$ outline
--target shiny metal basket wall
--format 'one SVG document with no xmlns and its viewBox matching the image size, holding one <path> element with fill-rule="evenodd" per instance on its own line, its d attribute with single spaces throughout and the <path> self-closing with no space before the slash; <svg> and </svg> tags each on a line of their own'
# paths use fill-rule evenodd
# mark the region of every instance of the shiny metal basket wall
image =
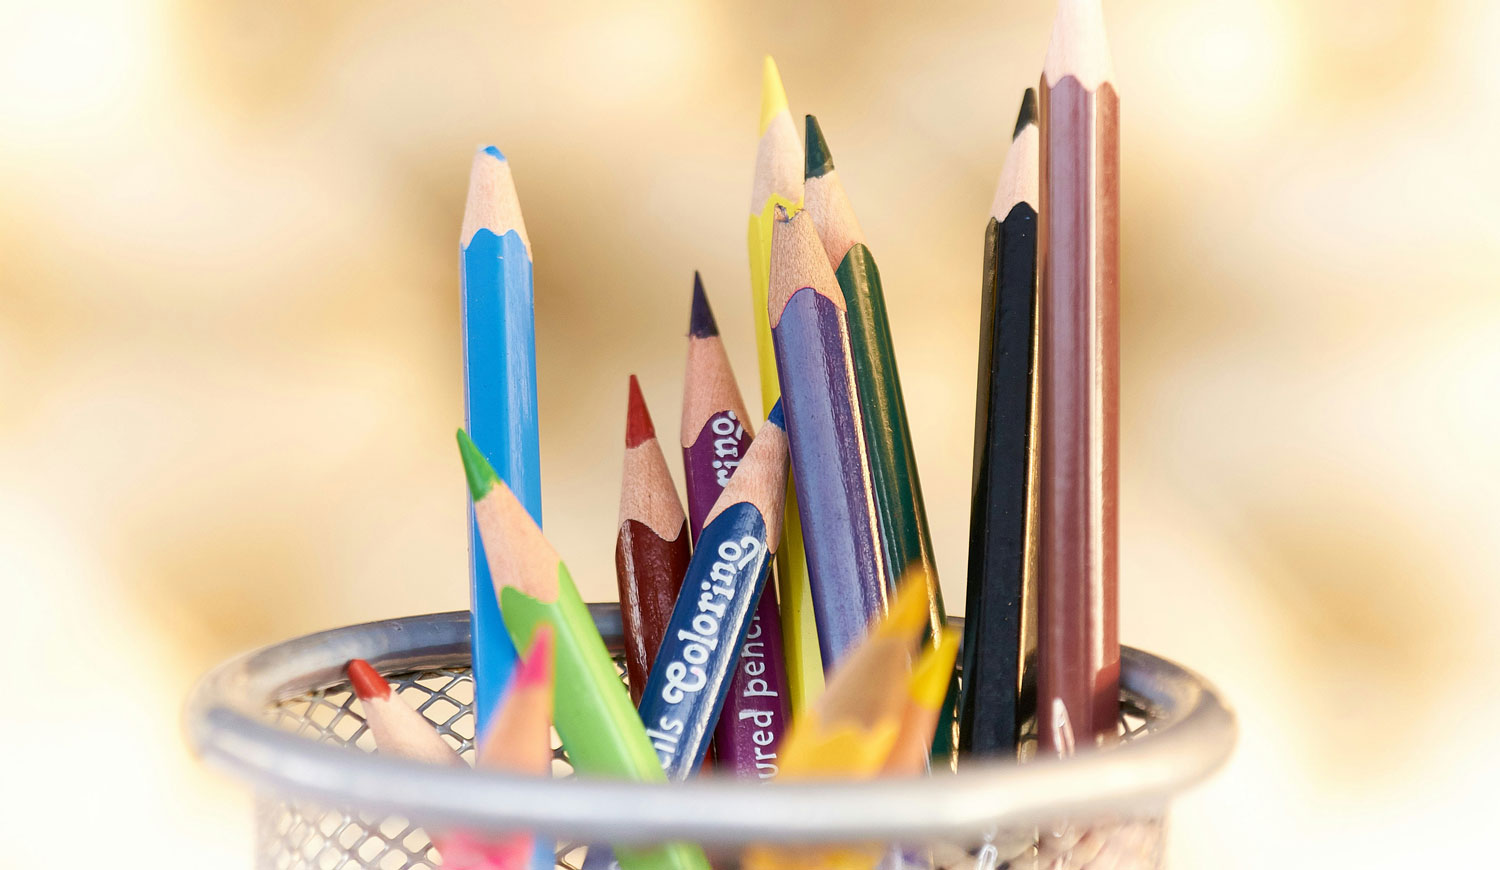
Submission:
<svg viewBox="0 0 1500 870">
<path fill-rule="evenodd" d="M 740 847 L 749 844 L 887 844 L 909 868 L 1148 868 L 1161 866 L 1166 807 L 1173 795 L 1206 777 L 1226 759 L 1236 735 L 1233 717 L 1210 684 L 1171 662 L 1131 649 L 1123 651 L 1120 745 L 1062 761 L 965 765 L 960 773 L 938 772 L 928 778 L 858 783 L 786 783 L 773 786 L 708 777 L 670 786 L 570 778 L 539 779 L 426 765 L 369 754 L 374 745 L 342 670 L 348 658 L 366 658 L 467 757 L 473 752 L 468 613 L 449 613 L 357 625 L 299 638 L 231 660 L 204 677 L 190 697 L 184 719 L 190 743 L 204 760 L 248 782 L 257 792 L 257 867 L 394 870 L 439 866 L 422 826 L 502 831 L 529 828 L 557 838 L 559 867 L 579 870 L 590 843 L 701 842 L 719 870 L 733 868 Z M 593 605 L 592 612 L 610 649 L 619 652 L 620 622 L 615 605 Z M 566 756 L 559 750 L 554 774 L 567 772 Z"/>
</svg>

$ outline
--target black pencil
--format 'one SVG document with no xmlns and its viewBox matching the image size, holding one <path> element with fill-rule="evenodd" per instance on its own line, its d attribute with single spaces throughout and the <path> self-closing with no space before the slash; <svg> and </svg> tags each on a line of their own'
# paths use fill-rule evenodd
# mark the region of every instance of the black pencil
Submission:
<svg viewBox="0 0 1500 870">
<path fill-rule="evenodd" d="M 1023 724 L 1034 704 L 1034 687 L 1027 661 L 1034 657 L 1036 637 L 1036 504 L 1037 442 L 1034 437 L 1037 405 L 1037 225 L 1039 132 L 1035 91 L 1027 88 L 998 186 L 985 236 L 968 577 L 959 748 L 962 753 L 979 756 L 1014 755 Z"/>
</svg>

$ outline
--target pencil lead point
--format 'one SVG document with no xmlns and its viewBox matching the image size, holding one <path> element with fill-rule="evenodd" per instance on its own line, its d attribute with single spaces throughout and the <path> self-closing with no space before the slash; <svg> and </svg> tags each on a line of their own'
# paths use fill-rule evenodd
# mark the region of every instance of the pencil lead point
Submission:
<svg viewBox="0 0 1500 870">
<path fill-rule="evenodd" d="M 874 632 L 886 636 L 912 635 L 914 643 L 918 638 L 914 635 L 928 624 L 928 608 L 930 579 L 921 568 L 913 567 L 906 571 L 898 586 L 895 597 L 890 602 L 885 616 L 877 623 Z"/>
<path fill-rule="evenodd" d="M 507 161 L 505 155 L 496 146 L 491 145 L 480 148 L 480 151 L 501 161 Z"/>
<path fill-rule="evenodd" d="M 498 475 L 468 434 L 462 428 L 456 431 L 458 443 L 472 500 L 476 502 L 484 498 L 499 482 Z"/>
<path fill-rule="evenodd" d="M 947 694 L 957 653 L 959 633 L 951 628 L 946 628 L 933 636 L 914 666 L 909 684 L 909 696 L 918 704 L 930 710 L 939 708 Z"/>
<path fill-rule="evenodd" d="M 544 624 L 537 627 L 531 641 L 530 647 L 520 661 L 515 671 L 513 687 L 519 689 L 532 687 L 545 681 L 551 676 L 553 657 L 553 640 L 551 627 Z"/>
<path fill-rule="evenodd" d="M 1026 127 L 1038 123 L 1038 106 L 1035 88 L 1026 88 L 1013 132 L 1013 139 L 1018 138 Z"/>
<path fill-rule="evenodd" d="M 835 168 L 827 141 L 815 116 L 808 114 L 805 120 L 805 178 L 810 179 L 824 176 Z"/>
<path fill-rule="evenodd" d="M 720 335 L 711 307 L 704 291 L 700 275 L 695 270 L 690 322 L 690 336 L 697 338 L 706 338 Z"/>
<path fill-rule="evenodd" d="M 785 418 L 782 399 L 778 398 L 776 402 L 767 417 L 767 422 L 785 431 L 786 427 Z"/>
<path fill-rule="evenodd" d="M 762 94 L 759 132 L 763 136 L 772 121 L 779 113 L 789 111 L 787 98 L 776 63 L 770 55 L 765 55 L 763 63 L 761 96 Z"/>
<path fill-rule="evenodd" d="M 654 426 L 636 376 L 632 374 L 629 378 L 629 391 L 625 445 L 627 449 L 636 447 L 647 440 L 656 437 Z"/>
<path fill-rule="evenodd" d="M 375 699 L 388 699 L 391 694 L 391 688 L 388 682 L 364 659 L 351 659 L 346 666 L 347 673 L 356 695 L 363 701 Z"/>
</svg>

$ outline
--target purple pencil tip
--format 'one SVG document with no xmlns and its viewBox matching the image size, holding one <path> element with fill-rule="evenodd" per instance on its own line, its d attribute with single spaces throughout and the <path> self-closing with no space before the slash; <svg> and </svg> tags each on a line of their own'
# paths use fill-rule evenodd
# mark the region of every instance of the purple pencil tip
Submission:
<svg viewBox="0 0 1500 870">
<path fill-rule="evenodd" d="M 713 313 L 706 298 L 700 275 L 695 271 L 690 323 L 690 336 L 697 338 L 704 338 L 718 336 L 719 332 Z"/>
</svg>

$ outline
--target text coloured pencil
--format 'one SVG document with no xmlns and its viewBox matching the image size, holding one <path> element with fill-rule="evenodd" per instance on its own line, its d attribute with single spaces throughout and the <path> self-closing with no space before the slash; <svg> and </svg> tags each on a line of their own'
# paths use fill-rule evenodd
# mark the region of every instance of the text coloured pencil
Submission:
<svg viewBox="0 0 1500 870">
<path fill-rule="evenodd" d="M 780 404 L 776 405 L 748 451 L 744 462 L 727 485 L 708 517 L 642 697 L 640 715 L 669 780 L 682 780 L 697 769 L 722 709 L 756 603 L 762 593 L 778 545 L 788 459 Z"/>
<path fill-rule="evenodd" d="M 695 545 L 708 515 L 745 456 L 753 436 L 735 378 L 700 278 L 695 274 L 684 392 L 681 440 L 688 497 L 689 530 Z M 777 751 L 790 717 L 781 627 L 775 589 L 765 588 L 755 608 L 715 731 L 714 745 L 718 764 L 740 776 L 766 778 L 777 772 Z"/>
</svg>

